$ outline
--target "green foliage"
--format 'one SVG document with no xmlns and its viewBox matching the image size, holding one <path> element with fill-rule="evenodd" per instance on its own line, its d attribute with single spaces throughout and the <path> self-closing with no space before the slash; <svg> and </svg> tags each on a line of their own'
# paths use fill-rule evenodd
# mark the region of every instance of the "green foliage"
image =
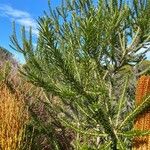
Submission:
<svg viewBox="0 0 150 150">
<path fill-rule="evenodd" d="M 32 34 L 30 29 L 30 35 L 28 40 L 25 35 L 25 29 L 22 30 L 22 37 L 23 47 L 19 45 L 14 29 L 14 34 L 11 38 L 14 48 L 22 53 L 26 59 L 26 63 L 20 71 L 28 81 L 37 86 L 42 88 L 46 95 L 52 94 L 59 97 L 61 102 L 58 106 L 53 105 L 53 101 L 47 97 L 45 104 L 48 110 L 49 114 L 56 114 L 56 118 L 60 121 L 62 125 L 74 131 L 75 137 L 72 144 L 75 149 L 106 149 L 117 149 L 121 150 L 128 149 L 130 144 L 129 136 L 128 132 L 133 131 L 132 126 L 134 120 L 137 114 L 144 110 L 150 103 L 148 98 L 137 108 L 134 109 L 134 91 L 136 78 L 140 73 L 134 72 L 141 62 L 145 59 L 145 55 L 148 50 L 147 44 L 150 40 L 149 12 L 150 0 L 137 2 L 139 1 L 134 0 L 132 4 L 129 4 L 125 1 L 99 0 L 96 6 L 91 0 L 68 0 L 62 1 L 62 5 L 53 11 L 49 5 L 49 12 L 38 19 L 39 29 L 39 34 L 36 49 L 32 44 Z M 141 53 L 140 50 L 143 46 L 147 46 Z M 143 135 L 144 131 L 138 134 Z M 56 145 L 55 149 L 59 149 Z M 137 134 L 132 134 L 136 136 Z"/>
</svg>

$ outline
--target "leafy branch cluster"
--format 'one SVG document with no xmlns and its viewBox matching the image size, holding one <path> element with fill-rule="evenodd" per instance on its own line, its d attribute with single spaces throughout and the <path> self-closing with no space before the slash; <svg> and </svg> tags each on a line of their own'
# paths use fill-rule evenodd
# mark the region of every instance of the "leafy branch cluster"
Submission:
<svg viewBox="0 0 150 150">
<path fill-rule="evenodd" d="M 132 124 L 136 116 L 150 104 L 149 97 L 139 106 L 134 109 L 134 91 L 135 83 L 132 85 L 138 76 L 146 72 L 148 68 L 137 73 L 137 67 L 145 60 L 147 51 L 149 51 L 148 45 L 150 40 L 150 1 L 134 0 L 131 2 L 120 0 L 99 0 L 96 4 L 91 0 L 65 0 L 60 7 L 52 10 L 49 2 L 49 12 L 45 12 L 43 17 L 39 17 L 38 24 L 39 34 L 36 48 L 32 43 L 32 33 L 30 29 L 29 38 L 26 38 L 24 26 L 22 29 L 22 47 L 18 42 L 14 28 L 14 33 L 11 38 L 13 48 L 22 53 L 26 61 L 26 63 L 20 70 L 27 80 L 37 86 L 42 88 L 47 98 L 43 100 L 48 110 L 55 112 L 57 117 L 63 125 L 75 131 L 76 135 L 75 139 L 73 143 L 75 149 L 118 149 L 127 149 L 129 144 L 128 139 L 137 135 L 142 135 L 149 134 L 149 131 L 133 131 Z M 60 105 L 54 106 L 52 100 L 48 98 L 50 94 L 60 97 Z M 140 48 L 144 48 L 142 52 Z"/>
</svg>

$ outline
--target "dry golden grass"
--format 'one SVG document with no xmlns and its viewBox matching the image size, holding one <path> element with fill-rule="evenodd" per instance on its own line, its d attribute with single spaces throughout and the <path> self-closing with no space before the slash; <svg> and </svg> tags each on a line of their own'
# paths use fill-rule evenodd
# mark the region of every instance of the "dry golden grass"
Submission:
<svg viewBox="0 0 150 150">
<path fill-rule="evenodd" d="M 10 91 L 8 87 L 4 84 L 0 86 L 0 149 L 5 150 L 20 150 L 23 143 L 24 137 L 25 126 L 28 120 L 28 115 L 27 110 L 21 96 L 18 96 Z"/>
</svg>

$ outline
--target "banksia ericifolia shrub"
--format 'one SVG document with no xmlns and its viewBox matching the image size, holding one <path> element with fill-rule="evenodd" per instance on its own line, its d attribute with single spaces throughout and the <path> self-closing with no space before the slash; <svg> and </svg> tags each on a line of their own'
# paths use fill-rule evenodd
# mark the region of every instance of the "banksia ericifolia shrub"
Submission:
<svg viewBox="0 0 150 150">
<path fill-rule="evenodd" d="M 134 0 L 135 1 L 121 0 L 75 0 L 64 0 L 60 6 L 53 10 L 49 3 L 49 11 L 45 12 L 44 16 L 38 19 L 38 27 L 39 35 L 37 41 L 36 48 L 32 42 L 32 31 L 28 32 L 29 36 L 27 37 L 24 26 L 22 29 L 22 46 L 19 42 L 15 29 L 15 23 L 13 27 L 13 35 L 11 36 L 12 48 L 23 54 L 26 63 L 20 68 L 20 72 L 26 80 L 43 91 L 45 96 L 42 102 L 48 110 L 45 111 L 63 127 L 74 131 L 74 138 L 71 144 L 75 150 L 82 150 L 91 149 L 96 150 L 100 149 L 113 150 L 126 150 L 131 149 L 131 141 L 135 136 L 148 135 L 150 132 L 132 130 L 134 120 L 144 111 L 150 106 L 149 98 L 144 99 L 144 101 L 133 109 L 135 84 L 134 79 L 147 71 L 142 68 L 142 73 L 137 67 L 145 58 L 150 40 L 150 28 L 149 24 L 150 20 L 150 1 Z M 37 123 L 52 141 L 53 149 L 61 149 L 58 143 L 56 136 L 52 137 L 54 131 L 52 127 L 52 122 L 48 122 L 49 127 L 43 122 L 37 121 L 37 117 L 34 117 Z M 60 105 L 54 105 L 54 100 L 49 98 L 51 94 L 59 98 L 61 102 Z M 63 130 L 58 130 L 62 133 Z M 143 50 L 141 53 L 141 47 Z"/>
</svg>

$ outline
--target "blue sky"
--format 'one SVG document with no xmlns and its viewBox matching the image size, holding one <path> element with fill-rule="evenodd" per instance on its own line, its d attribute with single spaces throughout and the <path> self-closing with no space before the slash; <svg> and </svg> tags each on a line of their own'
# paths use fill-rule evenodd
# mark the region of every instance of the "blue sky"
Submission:
<svg viewBox="0 0 150 150">
<path fill-rule="evenodd" d="M 37 20 L 38 16 L 42 16 L 44 10 L 48 10 L 48 1 L 46 0 L 24 0 L 26 1 L 18 0 L 0 0 L 0 36 L 1 34 L 0 41 L 0 46 L 1 46 L 7 49 L 13 53 L 16 58 L 20 61 L 23 59 L 20 54 L 13 50 L 9 47 L 10 41 L 9 36 L 11 36 L 12 32 L 12 22 L 14 21 L 16 22 L 18 33 L 19 31 L 19 27 L 23 26 L 22 25 L 26 27 L 27 31 L 31 25 L 33 29 L 33 33 L 36 37 L 37 31 L 37 27 L 36 18 Z M 52 9 L 53 8 L 54 8 L 60 4 L 61 0 L 51 0 Z"/>
</svg>

